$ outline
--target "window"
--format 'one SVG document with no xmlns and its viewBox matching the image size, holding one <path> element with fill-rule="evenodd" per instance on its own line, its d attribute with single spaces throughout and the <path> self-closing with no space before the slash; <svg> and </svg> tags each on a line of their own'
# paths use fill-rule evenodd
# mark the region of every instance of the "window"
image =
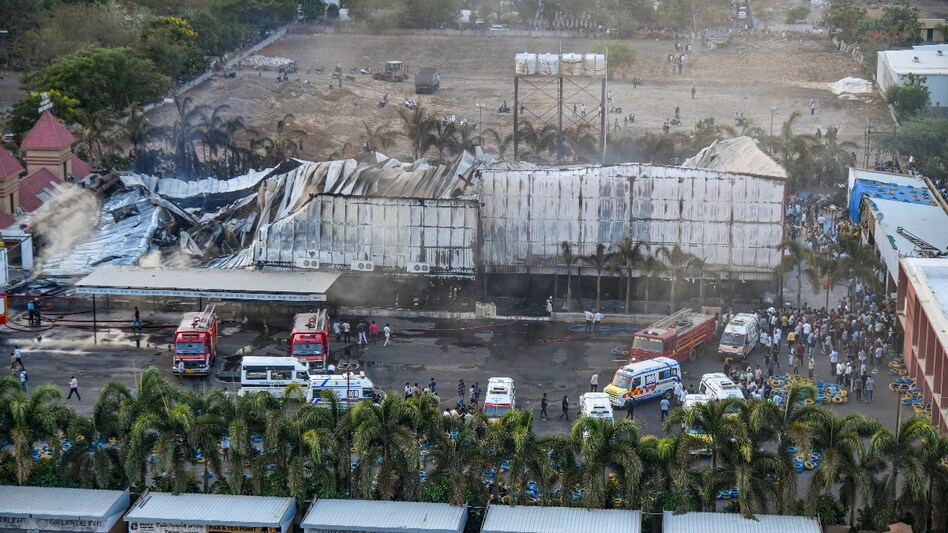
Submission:
<svg viewBox="0 0 948 533">
<path fill-rule="evenodd" d="M 648 385 L 656 383 L 656 379 L 657 373 L 654 372 L 644 375 L 645 379 L 645 384 Z"/>
<path fill-rule="evenodd" d="M 663 353 L 663 342 L 659 339 L 645 337 L 635 336 L 633 342 L 632 348 L 658 354 Z"/>
<path fill-rule="evenodd" d="M 642 378 L 640 377 L 636 377 L 632 382 L 630 388 L 630 390 L 640 388 L 642 383 Z"/>
<path fill-rule="evenodd" d="M 293 371 L 284 369 L 275 369 L 271 371 L 271 380 L 291 380 L 293 375 Z"/>
<path fill-rule="evenodd" d="M 302 381 L 308 380 L 308 376 L 307 372 L 304 371 L 300 371 L 296 373 L 296 379 L 299 380 L 304 380 Z"/>
<path fill-rule="evenodd" d="M 708 389 L 705 383 L 701 383 L 699 387 L 699 393 L 702 394 L 706 394 Z"/>
<path fill-rule="evenodd" d="M 267 380 L 268 376 L 266 367 L 245 367 L 244 371 L 246 380 Z"/>
<path fill-rule="evenodd" d="M 663 380 L 668 379 L 671 375 L 671 371 L 669 370 L 663 370 L 660 375 L 660 379 Z"/>
<path fill-rule="evenodd" d="M 616 373 L 612 382 L 612 385 L 621 389 L 630 389 L 630 378 L 618 373 Z"/>
<path fill-rule="evenodd" d="M 673 376 L 679 376 L 679 368 L 676 367 L 671 370 Z"/>
</svg>

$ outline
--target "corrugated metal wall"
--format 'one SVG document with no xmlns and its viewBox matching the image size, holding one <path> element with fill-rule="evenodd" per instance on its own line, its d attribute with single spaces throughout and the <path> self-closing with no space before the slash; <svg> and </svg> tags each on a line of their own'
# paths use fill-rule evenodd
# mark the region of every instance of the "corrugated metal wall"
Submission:
<svg viewBox="0 0 948 533">
<path fill-rule="evenodd" d="M 781 259 L 777 244 L 782 240 L 784 185 L 783 180 L 697 169 L 628 164 L 619 166 L 519 171 L 482 171 L 481 220 L 483 239 L 482 259 L 490 272 L 550 272 L 552 266 L 564 266 L 559 256 L 560 242 L 569 240 L 577 256 L 593 253 L 597 243 L 616 244 L 630 234 L 637 240 L 648 242 L 652 247 L 680 245 L 684 250 L 704 259 L 712 270 L 744 275 L 749 279 L 768 275 Z"/>
<path fill-rule="evenodd" d="M 279 221 L 266 228 L 260 258 L 266 261 L 292 261 L 296 258 L 316 258 L 323 265 L 348 268 L 355 259 L 372 259 L 378 269 L 405 270 L 408 263 L 421 262 L 430 264 L 432 272 L 460 274 L 474 274 L 478 220 L 478 202 L 468 200 L 413 199 L 318 195 L 294 216 Z"/>
</svg>

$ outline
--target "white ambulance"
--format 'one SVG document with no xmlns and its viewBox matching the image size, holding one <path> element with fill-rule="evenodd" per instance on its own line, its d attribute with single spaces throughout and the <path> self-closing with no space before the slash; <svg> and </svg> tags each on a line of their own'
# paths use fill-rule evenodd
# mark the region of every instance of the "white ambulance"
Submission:
<svg viewBox="0 0 948 533">
<path fill-rule="evenodd" d="M 385 395 L 382 391 L 375 387 L 372 381 L 366 377 L 364 372 L 329 375 L 310 375 L 307 399 L 310 403 L 318 405 L 326 405 L 327 401 L 323 395 L 323 391 L 329 391 L 341 400 L 342 408 L 348 408 L 350 403 L 369 401 L 380 401 Z"/>
<path fill-rule="evenodd" d="M 611 398 L 607 393 L 601 392 L 590 392 L 582 394 L 579 399 L 580 407 L 580 416 L 602 419 L 612 421 L 614 420 L 614 414 L 611 403 Z"/>
<path fill-rule="evenodd" d="M 757 346 L 760 340 L 760 330 L 757 318 L 753 314 L 743 313 L 734 316 L 724 329 L 719 345 L 719 356 L 724 357 L 729 357 L 742 360 L 747 358 Z"/>
<path fill-rule="evenodd" d="M 702 376 L 698 389 L 698 393 L 706 396 L 710 399 L 723 400 L 730 398 L 734 398 L 744 400 L 745 398 L 743 393 L 739 387 L 729 377 L 722 373 L 707 373 Z"/>
<path fill-rule="evenodd" d="M 491 377 L 488 382 L 484 403 L 484 412 L 491 423 L 495 422 L 511 409 L 515 408 L 515 388 L 513 380 L 508 377 Z"/>
<path fill-rule="evenodd" d="M 679 363 L 673 359 L 665 357 L 656 357 L 649 359 L 629 364 L 617 370 L 611 383 L 605 387 L 604 392 L 608 394 L 614 407 L 623 407 L 628 399 L 632 399 L 638 403 L 653 398 L 660 397 L 671 398 L 676 383 L 681 381 L 681 372 Z"/>
<path fill-rule="evenodd" d="M 266 392 L 277 398 L 283 397 L 287 385 L 298 384 L 305 390 L 309 385 L 309 377 L 306 365 L 293 357 L 245 356 L 241 362 L 240 379 L 241 385 L 238 396 L 260 392 Z"/>
</svg>

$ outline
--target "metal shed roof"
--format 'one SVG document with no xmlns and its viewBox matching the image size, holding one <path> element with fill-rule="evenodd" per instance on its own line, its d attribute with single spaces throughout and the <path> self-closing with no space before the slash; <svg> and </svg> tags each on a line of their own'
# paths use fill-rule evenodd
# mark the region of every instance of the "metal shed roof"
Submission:
<svg viewBox="0 0 948 533">
<path fill-rule="evenodd" d="M 145 492 L 125 517 L 125 522 L 150 523 L 166 523 L 188 525 L 219 525 L 280 528 L 295 516 L 295 500 L 291 498 L 204 494 L 176 494 Z"/>
<path fill-rule="evenodd" d="M 753 519 L 747 519 L 738 514 L 695 512 L 677 515 L 667 510 L 663 518 L 663 533 L 732 533 L 736 531 L 743 533 L 785 533 L 791 531 L 795 533 L 822 533 L 822 529 L 818 521 L 813 518 L 793 516 L 757 514 Z"/>
<path fill-rule="evenodd" d="M 48 519 L 103 520 L 129 507 L 129 491 L 125 491 L 17 486 L 0 486 L 0 516 Z"/>
<path fill-rule="evenodd" d="M 76 283 L 77 292 L 81 294 L 102 294 L 148 296 L 168 296 L 216 298 L 239 300 L 325 301 L 327 292 L 340 274 L 327 272 L 284 272 L 240 270 L 182 268 L 103 267 L 95 271 Z"/>
<path fill-rule="evenodd" d="M 385 532 L 459 533 L 464 530 L 467 518 L 467 507 L 454 506 L 447 504 L 385 501 L 342 500 L 322 499 L 315 502 L 300 525 L 303 529 Z"/>
<path fill-rule="evenodd" d="M 488 511 L 481 532 L 485 533 L 601 533 L 605 531 L 616 533 L 639 533 L 641 529 L 641 512 L 636 510 L 612 510 L 524 506 L 513 507 L 505 506 L 491 506 Z"/>
</svg>

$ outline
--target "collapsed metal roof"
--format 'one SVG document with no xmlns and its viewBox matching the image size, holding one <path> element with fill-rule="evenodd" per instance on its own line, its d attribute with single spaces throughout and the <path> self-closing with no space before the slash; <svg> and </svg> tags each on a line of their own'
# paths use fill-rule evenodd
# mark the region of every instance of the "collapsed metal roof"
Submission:
<svg viewBox="0 0 948 533">
<path fill-rule="evenodd" d="M 716 141 L 709 146 L 699 151 L 697 155 L 685 161 L 681 166 L 687 168 L 701 168 L 705 169 L 782 178 L 786 179 L 788 175 L 785 169 L 769 156 L 760 146 L 758 141 L 747 136 L 733 138 Z"/>
</svg>

